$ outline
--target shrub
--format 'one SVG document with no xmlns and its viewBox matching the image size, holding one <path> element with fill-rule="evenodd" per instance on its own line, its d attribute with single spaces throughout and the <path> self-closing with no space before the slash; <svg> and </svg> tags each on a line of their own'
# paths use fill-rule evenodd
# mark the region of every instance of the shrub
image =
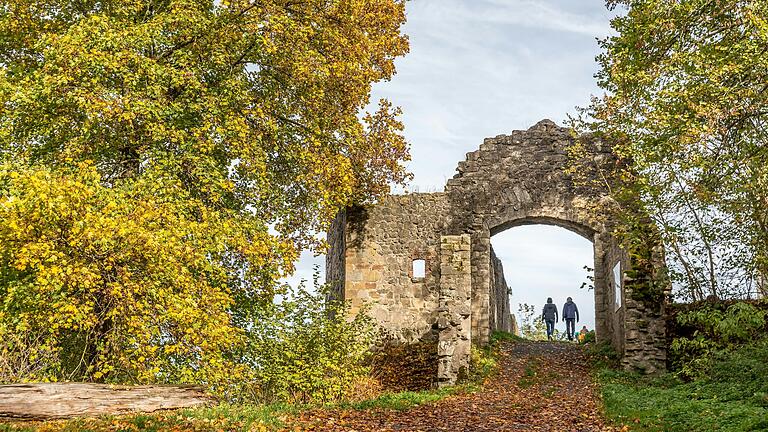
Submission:
<svg viewBox="0 0 768 432">
<path fill-rule="evenodd" d="M 242 388 L 236 398 L 248 398 L 266 402 L 280 401 L 305 403 L 310 402 L 328 402 L 346 400 L 359 386 L 368 386 L 365 382 L 370 369 L 366 363 L 366 358 L 375 339 L 376 326 L 364 310 L 352 317 L 347 302 L 326 300 L 326 290 L 321 288 L 312 293 L 302 285 L 297 288 L 288 290 L 281 301 L 265 306 L 253 320 L 253 325 L 248 331 L 249 345 L 242 359 L 252 368 L 255 380 L 253 385 Z"/>
<path fill-rule="evenodd" d="M 708 373 L 717 354 L 723 351 L 729 351 L 762 336 L 762 331 L 765 325 L 766 312 L 750 304 L 743 302 L 737 302 L 730 306 L 724 311 L 719 310 L 711 305 L 706 305 L 702 308 L 682 313 L 677 316 L 678 324 L 695 328 L 691 337 L 680 337 L 673 340 L 670 349 L 673 365 L 685 378 L 696 378 Z"/>
<path fill-rule="evenodd" d="M 487 348 L 483 349 L 477 347 L 473 345 L 471 349 L 470 364 L 470 373 L 468 378 L 470 382 L 480 384 L 488 377 L 492 375 L 497 369 L 497 357 L 494 351 L 496 347 L 494 343 L 491 343 Z M 506 338 L 505 338 L 499 340 L 511 340 Z"/>
<path fill-rule="evenodd" d="M 618 368 L 620 356 L 609 343 L 605 342 L 601 343 L 597 343 L 591 344 L 587 349 L 587 353 L 592 362 L 596 367 L 605 368 Z"/>
<path fill-rule="evenodd" d="M 533 340 L 547 340 L 546 329 L 546 325 L 542 319 L 537 307 L 526 303 L 527 304 L 519 304 L 519 311 L 521 315 L 520 330 L 522 337 Z"/>
<path fill-rule="evenodd" d="M 47 381 L 47 373 L 52 365 L 57 364 L 59 354 L 55 347 L 45 343 L 43 334 L 27 331 L 6 334 L 0 346 L 0 383 L 14 383 L 33 380 L 38 381 Z"/>
</svg>

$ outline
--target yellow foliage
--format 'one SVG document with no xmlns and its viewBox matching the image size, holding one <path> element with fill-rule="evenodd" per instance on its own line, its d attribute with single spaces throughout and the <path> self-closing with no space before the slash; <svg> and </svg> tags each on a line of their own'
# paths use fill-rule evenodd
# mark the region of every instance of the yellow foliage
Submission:
<svg viewBox="0 0 768 432">
<path fill-rule="evenodd" d="M 299 2 L 235 0 L 223 3 L 176 0 L 158 3 L 115 1 L 104 7 L 98 2 L 41 1 L 17 0 L 8 2 L 0 19 L 0 152 L 14 162 L 30 161 L 56 167 L 91 159 L 105 181 L 111 184 L 139 175 L 179 182 L 175 187 L 192 194 L 210 206 L 253 210 L 276 229 L 304 245 L 314 243 L 311 231 L 322 231 L 341 206 L 374 200 L 389 192 L 389 183 L 401 183 L 409 177 L 401 163 L 409 158 L 397 110 L 383 99 L 374 113 L 366 113 L 372 83 L 392 78 L 395 58 L 408 50 L 407 39 L 399 32 L 405 16 L 403 0 L 312 0 Z"/>
<path fill-rule="evenodd" d="M 41 168 L 22 170 L 6 167 L 0 171 L 0 219 L 7 222 L 0 227 L 0 341 L 16 334 L 34 335 L 40 350 L 59 353 L 59 361 L 24 378 L 29 380 L 78 378 L 109 381 L 218 383 L 243 371 L 227 356 L 243 342 L 243 330 L 233 322 L 232 310 L 237 291 L 247 287 L 254 302 L 271 297 L 272 284 L 244 286 L 243 268 L 230 267 L 230 261 L 237 258 L 260 265 L 255 270 L 268 281 L 279 276 L 280 261 L 291 255 L 289 244 L 281 244 L 266 232 L 244 234 L 238 230 L 244 223 L 232 220 L 225 214 L 185 201 L 161 201 L 149 195 L 138 199 L 133 191 L 143 189 L 139 183 L 128 190 L 101 186 L 97 170 L 87 163 L 69 172 L 60 173 Z M 202 215 L 198 218 L 186 217 L 194 211 Z"/>
<path fill-rule="evenodd" d="M 339 209 L 350 204 L 372 202 L 409 177 L 401 163 L 409 157 L 396 107 L 382 100 L 374 113 L 366 113 L 372 83 L 394 76 L 394 59 L 408 51 L 407 38 L 399 32 L 405 18 L 404 0 L 309 0 L 300 2 L 233 0 L 218 2 L 190 0 L 90 2 L 12 0 L 4 3 L 0 23 L 0 245 L 0 342 L 18 334 L 17 342 L 0 344 L 0 353 L 18 357 L 23 379 L 79 379 L 115 382 L 200 382 L 224 392 L 226 384 L 245 380 L 250 370 L 237 361 L 247 331 L 255 327 L 255 309 L 272 302 L 278 280 L 290 272 L 301 249 L 323 247 L 314 234 L 325 230 Z M 56 361 L 27 362 L 25 352 Z"/>
</svg>

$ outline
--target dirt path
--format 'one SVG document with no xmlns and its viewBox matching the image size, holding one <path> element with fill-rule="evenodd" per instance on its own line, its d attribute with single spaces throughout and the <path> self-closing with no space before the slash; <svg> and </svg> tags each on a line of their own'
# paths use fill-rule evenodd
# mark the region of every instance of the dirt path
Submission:
<svg viewBox="0 0 768 432">
<path fill-rule="evenodd" d="M 582 431 L 608 431 L 613 430 L 605 426 L 601 415 L 598 394 L 589 372 L 588 360 L 579 346 L 562 343 L 532 342 L 504 343 L 500 346 L 499 373 L 490 379 L 481 391 L 471 394 L 453 396 L 436 403 L 424 405 L 405 411 L 384 410 L 315 412 L 305 419 L 305 429 L 310 430 L 359 432 L 376 431 L 555 431 L 559 432 Z"/>
</svg>

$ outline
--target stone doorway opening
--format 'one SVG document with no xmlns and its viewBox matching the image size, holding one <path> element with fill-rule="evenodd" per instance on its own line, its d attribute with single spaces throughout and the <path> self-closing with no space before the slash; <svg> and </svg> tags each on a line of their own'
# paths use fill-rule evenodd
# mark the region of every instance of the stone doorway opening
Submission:
<svg viewBox="0 0 768 432">
<path fill-rule="evenodd" d="M 496 290 L 502 293 L 506 292 L 506 296 L 492 301 L 507 301 L 510 314 L 514 316 L 512 328 L 518 335 L 536 322 L 530 319 L 538 320 L 547 297 L 552 297 L 560 315 L 567 297 L 572 297 L 578 307 L 580 321 L 576 331 L 585 325 L 590 330 L 595 330 L 594 257 L 594 246 L 591 240 L 562 227 L 543 224 L 533 224 L 512 227 L 491 236 L 492 259 L 496 262 L 494 269 L 495 278 L 493 283 L 500 287 Z M 560 335 L 565 335 L 565 323 L 561 320 L 555 327 Z M 497 322 L 504 318 L 495 313 L 491 320 Z M 492 304 L 491 311 L 501 310 Z"/>
</svg>

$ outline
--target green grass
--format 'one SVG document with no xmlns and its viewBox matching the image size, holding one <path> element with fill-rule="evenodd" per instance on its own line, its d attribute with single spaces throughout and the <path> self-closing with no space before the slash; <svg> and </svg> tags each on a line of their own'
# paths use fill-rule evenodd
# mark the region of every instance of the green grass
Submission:
<svg viewBox="0 0 768 432">
<path fill-rule="evenodd" d="M 592 343 L 586 346 L 586 351 L 594 369 L 615 369 L 619 367 L 619 361 L 620 357 L 616 351 L 612 347 L 609 343 L 604 342 L 600 343 Z"/>
<path fill-rule="evenodd" d="M 470 386 L 455 386 L 437 389 L 414 392 L 410 391 L 395 393 L 384 394 L 374 399 L 358 402 L 338 405 L 342 408 L 348 408 L 357 410 L 380 409 L 405 410 L 420 405 L 439 401 L 451 395 L 468 391 L 472 391 L 474 388 Z"/>
<path fill-rule="evenodd" d="M 768 342 L 764 341 L 719 357 L 703 379 L 690 382 L 681 382 L 673 373 L 654 378 L 602 368 L 598 376 L 601 385 L 606 414 L 616 425 L 627 424 L 635 431 L 703 432 L 708 431 L 768 431 Z"/>
<path fill-rule="evenodd" d="M 502 331 L 493 331 L 490 338 L 490 346 L 496 345 L 499 341 L 513 341 L 518 342 L 523 341 L 527 341 L 527 339 L 521 337 L 514 334 Z"/>
<path fill-rule="evenodd" d="M 282 419 L 299 411 L 304 407 L 291 405 L 237 405 L 221 404 L 214 407 L 187 409 L 146 414 L 137 414 L 122 416 L 102 416 L 94 418 L 83 418 L 61 421 L 26 423 L 0 423 L 0 432 L 55 431 L 75 432 L 120 431 L 141 431 L 154 432 L 175 430 L 182 431 L 254 430 L 274 430 L 284 426 Z"/>
</svg>

